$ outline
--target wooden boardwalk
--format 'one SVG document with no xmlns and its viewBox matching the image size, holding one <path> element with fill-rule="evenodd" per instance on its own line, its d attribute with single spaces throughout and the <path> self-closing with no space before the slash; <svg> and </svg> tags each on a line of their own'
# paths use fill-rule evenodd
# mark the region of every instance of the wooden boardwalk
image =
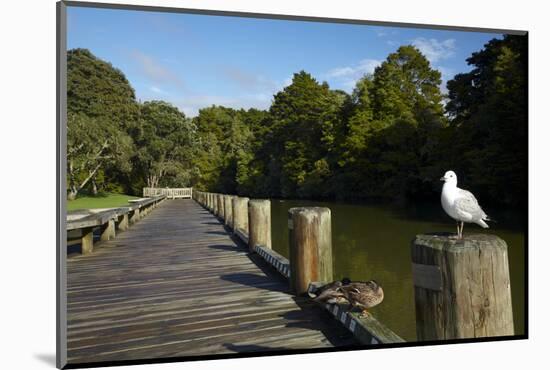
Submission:
<svg viewBox="0 0 550 370">
<path fill-rule="evenodd" d="M 192 200 L 169 200 L 164 202 L 149 215 L 112 240 L 99 243 L 92 254 L 68 258 L 68 364 L 123 360 L 135 360 L 162 357 L 180 357 L 356 345 L 354 337 L 326 312 L 315 306 L 305 298 L 297 298 L 287 293 L 288 283 L 259 257 L 248 253 L 246 248 L 238 243 L 217 219 Z"/>
</svg>

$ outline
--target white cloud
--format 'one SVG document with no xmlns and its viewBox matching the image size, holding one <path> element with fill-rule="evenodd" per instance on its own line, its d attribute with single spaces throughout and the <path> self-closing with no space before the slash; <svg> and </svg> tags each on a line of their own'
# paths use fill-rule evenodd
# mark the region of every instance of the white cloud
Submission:
<svg viewBox="0 0 550 370">
<path fill-rule="evenodd" d="M 428 39 L 421 37 L 412 41 L 412 44 L 420 50 L 432 64 L 444 59 L 447 59 L 454 56 L 456 48 L 456 39 L 447 39 L 442 41 L 432 38 Z"/>
<path fill-rule="evenodd" d="M 366 74 L 370 74 L 374 73 L 375 68 L 381 64 L 381 60 L 369 59 L 365 59 L 354 65 L 334 68 L 328 71 L 323 77 L 333 82 L 348 91 L 352 90 L 358 80 L 362 78 Z"/>
<path fill-rule="evenodd" d="M 377 36 L 380 37 L 385 37 L 398 34 L 398 31 L 394 29 L 382 28 L 375 28 L 374 30 Z"/>
<path fill-rule="evenodd" d="M 255 91 L 270 90 L 274 90 L 277 84 L 273 81 L 269 79 L 262 75 L 249 72 L 236 67 L 227 67 L 222 70 L 224 77 L 237 85 L 241 88 L 248 91 L 252 90 Z"/>
<path fill-rule="evenodd" d="M 170 84 L 179 87 L 183 87 L 183 80 L 178 75 L 168 68 L 161 65 L 160 63 L 150 56 L 138 50 L 134 50 L 131 54 L 132 58 L 136 61 L 142 73 L 151 81 L 158 84 Z"/>
<path fill-rule="evenodd" d="M 150 89 L 153 92 L 157 94 L 165 94 L 167 93 L 163 90 L 155 86 L 151 86 Z"/>
</svg>

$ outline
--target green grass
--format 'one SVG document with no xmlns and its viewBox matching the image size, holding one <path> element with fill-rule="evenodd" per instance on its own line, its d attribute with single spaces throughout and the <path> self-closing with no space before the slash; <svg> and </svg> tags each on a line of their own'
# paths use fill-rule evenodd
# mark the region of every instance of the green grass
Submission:
<svg viewBox="0 0 550 370">
<path fill-rule="evenodd" d="M 67 210 L 69 211 L 79 209 L 104 208 L 109 208 L 125 206 L 129 206 L 128 200 L 137 199 L 138 197 L 121 194 L 108 193 L 104 193 L 96 196 L 83 196 L 76 199 L 72 201 L 67 201 Z"/>
</svg>

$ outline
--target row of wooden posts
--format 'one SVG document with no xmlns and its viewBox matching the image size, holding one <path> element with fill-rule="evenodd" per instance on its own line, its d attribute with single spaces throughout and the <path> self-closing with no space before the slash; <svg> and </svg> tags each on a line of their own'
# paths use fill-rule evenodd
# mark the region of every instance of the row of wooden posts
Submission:
<svg viewBox="0 0 550 370">
<path fill-rule="evenodd" d="M 333 281 L 331 224 L 331 209 L 319 207 L 301 207 L 299 208 L 290 208 L 289 213 L 290 271 L 289 276 L 290 288 L 293 293 L 300 295 L 307 293 L 310 283 L 322 281 L 326 282 Z M 248 242 L 249 252 L 255 252 L 258 247 L 271 249 L 271 200 L 250 199 L 231 195 L 194 191 L 194 197 L 199 203 L 219 217 L 224 220 L 225 225 L 231 229 L 244 240 Z"/>
<path fill-rule="evenodd" d="M 94 240 L 94 230 L 99 229 L 99 237 L 100 241 L 106 241 L 115 238 L 117 231 L 125 231 L 129 226 L 134 224 L 147 215 L 163 201 L 166 199 L 166 195 L 161 195 L 139 200 L 130 201 L 131 204 L 125 207 L 112 208 L 98 211 L 80 216 L 78 213 L 82 210 L 69 213 L 66 223 L 66 229 L 68 233 L 67 245 L 81 244 L 81 254 L 88 254 L 93 252 Z M 79 234 L 75 237 L 71 237 L 70 232 Z"/>
<path fill-rule="evenodd" d="M 433 340 L 504 336 L 514 335 L 514 331 L 507 247 L 506 243 L 497 236 L 485 234 L 466 235 L 461 241 L 453 235 L 443 234 L 425 234 L 416 236 L 410 245 L 415 298 L 417 340 Z M 290 271 L 288 275 L 291 291 L 298 295 L 306 293 L 311 282 L 333 282 L 331 219 L 331 209 L 322 207 L 301 207 L 289 209 L 288 214 Z M 269 200 L 259 200 L 231 195 L 197 191 L 193 190 L 193 199 L 217 216 L 242 239 L 248 242 L 250 252 L 257 252 L 257 247 L 271 249 L 271 209 Z M 385 291 L 387 296 L 392 291 Z"/>
</svg>

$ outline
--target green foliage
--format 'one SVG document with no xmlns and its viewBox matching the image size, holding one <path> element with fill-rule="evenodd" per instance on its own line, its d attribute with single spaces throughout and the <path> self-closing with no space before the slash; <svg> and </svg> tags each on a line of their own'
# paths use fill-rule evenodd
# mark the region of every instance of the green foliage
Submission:
<svg viewBox="0 0 550 370">
<path fill-rule="evenodd" d="M 128 173 L 131 168 L 130 158 L 132 151 L 132 140 L 127 134 L 110 121 L 100 118 L 92 118 L 82 113 L 73 113 L 69 112 L 67 124 L 67 164 L 68 186 L 72 198 L 90 182 L 102 182 L 105 178 L 105 173 L 109 172 Z"/>
<path fill-rule="evenodd" d="M 135 92 L 122 72 L 110 64 L 95 57 L 88 49 L 72 49 L 67 52 L 67 96 L 68 112 L 84 114 L 90 117 L 103 119 L 125 128 L 132 128 L 137 121 L 139 110 L 135 97 Z"/>
<path fill-rule="evenodd" d="M 139 195 L 143 186 L 192 186 L 204 190 L 258 197 L 349 199 L 427 197 L 436 198 L 440 187 L 438 179 L 445 170 L 453 169 L 485 200 L 506 204 L 520 204 L 526 191 L 527 122 L 526 89 L 526 39 L 517 35 L 491 41 L 466 61 L 473 67 L 471 72 L 459 74 L 448 82 L 448 97 L 444 108 L 441 90 L 441 73 L 432 67 L 424 55 L 413 46 L 401 46 L 370 74 L 360 78 L 351 94 L 329 88 L 327 82 L 319 82 L 304 71 L 294 74 L 291 84 L 275 94 L 269 110 L 239 110 L 218 106 L 201 109 L 197 117 L 190 119 L 169 103 L 158 101 L 136 104 L 133 90 L 122 73 L 85 50 L 69 51 L 69 160 L 77 170 L 70 172 L 69 183 L 78 184 L 88 177 L 95 164 L 102 162 L 91 181 L 102 189 L 123 189 Z M 106 139 L 109 147 L 94 161 L 94 155 Z"/>
<path fill-rule="evenodd" d="M 135 98 L 134 91 L 123 74 L 111 65 L 97 58 L 86 49 L 74 49 L 67 52 L 67 102 L 68 106 L 67 137 L 67 158 L 69 198 L 73 198 L 81 191 L 91 187 L 93 193 L 98 191 L 98 186 L 107 189 L 121 188 L 120 178 L 130 173 L 133 144 L 128 132 L 135 126 L 139 111 Z"/>
<path fill-rule="evenodd" d="M 144 102 L 140 107 L 140 116 L 139 123 L 134 131 L 134 140 L 136 148 L 134 158 L 134 178 L 141 178 L 148 187 L 183 187 L 190 186 L 194 175 L 193 161 L 196 130 L 195 125 L 181 112 L 175 107 L 168 103 L 160 101 Z M 142 189 L 134 189 L 134 192 L 138 192 Z"/>
<path fill-rule="evenodd" d="M 507 35 L 502 39 L 494 39 L 487 43 L 484 49 L 473 54 L 467 61 L 474 68 L 468 73 L 460 74 L 448 82 L 449 96 L 450 100 L 446 107 L 452 119 L 453 149 L 450 154 L 456 161 L 454 165 L 485 198 L 496 202 L 515 205 L 526 204 L 525 197 L 527 190 L 527 38 L 520 36 Z"/>
</svg>

